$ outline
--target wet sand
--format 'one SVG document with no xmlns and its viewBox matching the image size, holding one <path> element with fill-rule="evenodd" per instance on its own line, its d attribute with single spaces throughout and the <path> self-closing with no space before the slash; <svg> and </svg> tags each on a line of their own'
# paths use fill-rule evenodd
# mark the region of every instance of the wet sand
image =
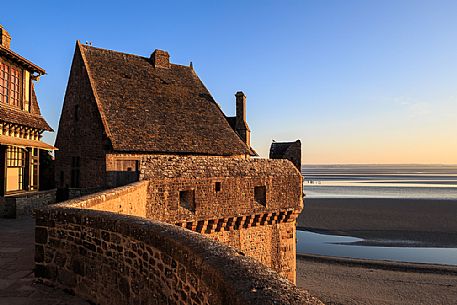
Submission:
<svg viewBox="0 0 457 305">
<path fill-rule="evenodd" d="M 457 267 L 441 266 L 426 264 L 394 263 L 379 261 L 334 258 L 309 255 L 304 256 L 298 255 L 297 260 L 297 286 L 308 290 L 313 295 L 319 298 L 326 304 L 378 304 L 382 305 L 403 304 L 434 304 L 453 305 L 457 304 Z"/>
<path fill-rule="evenodd" d="M 457 266 L 403 263 L 330 257 L 314 255 L 297 255 L 297 286 L 308 290 L 327 304 L 457 304 Z M 388 199 L 380 198 L 305 198 L 305 208 L 297 221 L 297 227 L 321 233 L 352 236 L 365 239 L 364 243 L 369 245 L 457 247 L 457 201 L 449 200 Z"/>
<path fill-rule="evenodd" d="M 365 244 L 399 246 L 405 243 L 409 246 L 434 247 L 457 247 L 457 200 L 407 199 L 365 198 L 305 198 L 305 207 L 297 221 L 297 228 L 330 234 L 353 236 L 366 239 Z"/>
</svg>

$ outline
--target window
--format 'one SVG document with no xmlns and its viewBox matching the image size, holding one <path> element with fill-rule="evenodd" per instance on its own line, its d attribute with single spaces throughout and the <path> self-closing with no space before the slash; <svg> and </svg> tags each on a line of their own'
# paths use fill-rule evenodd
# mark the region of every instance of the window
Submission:
<svg viewBox="0 0 457 305">
<path fill-rule="evenodd" d="M 60 187 L 64 187 L 64 172 L 62 171 L 60 171 L 60 180 L 59 178 L 60 182 L 59 180 L 60 184 Z"/>
<path fill-rule="evenodd" d="M 266 206 L 266 186 L 256 186 L 254 189 L 254 198 L 256 202 L 264 206 Z"/>
<path fill-rule="evenodd" d="M 8 103 L 8 82 L 9 68 L 7 65 L 0 61 L 0 102 L 3 103 Z"/>
<path fill-rule="evenodd" d="M 7 149 L 6 170 L 7 180 L 6 191 L 9 192 L 27 190 L 28 170 L 27 150 L 18 147 L 10 146 Z"/>
<path fill-rule="evenodd" d="M 221 191 L 221 182 L 215 182 L 215 189 L 216 193 Z"/>
<path fill-rule="evenodd" d="M 195 202 L 195 191 L 193 190 L 183 190 L 185 191 L 180 191 L 179 194 L 180 206 L 189 210 L 193 212 L 195 212 L 195 207 L 196 209 Z"/>
<path fill-rule="evenodd" d="M 79 105 L 75 105 L 74 110 L 74 119 L 75 121 L 79 121 Z"/>
<path fill-rule="evenodd" d="M 10 104 L 14 106 L 22 108 L 22 104 L 20 100 L 20 73 L 19 69 L 12 67 L 10 69 Z"/>
<path fill-rule="evenodd" d="M 0 61 L 0 102 L 3 103 L 18 107 L 22 109 L 24 105 L 23 104 L 21 96 L 22 74 L 22 70 L 16 67 Z"/>
<path fill-rule="evenodd" d="M 32 190 L 38 190 L 39 188 L 39 149 L 35 148 L 34 148 L 29 151 L 30 163 L 30 176 L 29 189 Z"/>
<path fill-rule="evenodd" d="M 71 177 L 71 180 L 70 187 L 75 188 L 79 188 L 80 186 L 80 157 L 78 156 L 76 157 L 72 157 Z"/>
</svg>

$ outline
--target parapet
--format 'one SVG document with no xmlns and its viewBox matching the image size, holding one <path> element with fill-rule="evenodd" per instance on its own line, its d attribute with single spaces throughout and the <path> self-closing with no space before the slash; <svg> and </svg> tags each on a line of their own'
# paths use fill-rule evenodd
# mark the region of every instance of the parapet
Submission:
<svg viewBox="0 0 457 305">
<path fill-rule="evenodd" d="M 132 216 L 87 209 L 99 205 L 109 205 L 111 200 L 134 201 L 136 197 L 135 193 L 143 194 L 147 182 L 140 182 L 136 184 L 91 195 L 75 200 L 41 209 L 36 211 L 36 234 L 35 275 L 40 281 L 59 287 L 97 304 L 166 304 L 170 303 L 197 304 L 322 304 L 319 300 L 282 278 L 275 272 L 252 258 L 243 256 L 236 250 L 212 240 L 200 234 L 161 222 Z"/>
<path fill-rule="evenodd" d="M 283 213 L 292 219 L 301 212 L 303 205 L 301 183 L 302 179 L 301 175 L 288 160 L 249 159 L 216 157 L 151 156 L 146 156 L 141 162 L 140 168 L 141 172 L 140 179 L 149 181 L 146 217 L 173 223 L 226 218 L 237 216 L 273 215 Z"/>
</svg>

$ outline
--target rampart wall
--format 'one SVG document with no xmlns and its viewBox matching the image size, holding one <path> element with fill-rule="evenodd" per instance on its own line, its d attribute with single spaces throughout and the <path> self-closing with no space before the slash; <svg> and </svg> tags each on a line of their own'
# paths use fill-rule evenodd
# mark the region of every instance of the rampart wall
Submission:
<svg viewBox="0 0 457 305">
<path fill-rule="evenodd" d="M 108 180 L 112 177 L 123 177 L 123 170 L 127 170 L 128 176 L 136 166 L 142 181 L 148 181 L 148 185 L 141 188 L 141 193 L 133 205 L 122 201 L 109 206 L 95 202 L 90 208 L 139 216 L 174 224 L 206 235 L 223 243 L 237 248 L 246 255 L 257 259 L 294 283 L 296 276 L 296 240 L 295 219 L 302 209 L 302 177 L 296 168 L 288 160 L 253 159 L 247 160 L 240 158 L 189 156 L 109 154 L 107 158 Z"/>
<path fill-rule="evenodd" d="M 156 156 L 142 157 L 140 179 L 149 181 L 146 217 L 172 223 L 203 234 L 226 244 L 237 248 L 247 255 L 256 258 L 293 282 L 296 277 L 296 250 L 295 219 L 302 209 L 302 177 L 292 163 L 286 160 L 251 159 L 210 157 Z M 182 201 L 182 194 L 190 194 L 192 205 Z"/>
<path fill-rule="evenodd" d="M 200 234 L 170 224 L 138 217 L 97 210 L 99 208 L 115 210 L 121 205 L 117 212 L 128 213 L 140 213 L 142 211 L 127 207 L 137 205 L 147 193 L 149 181 L 143 181 L 134 184 L 72 200 L 45 208 L 36 211 L 36 235 L 35 274 L 41 281 L 63 288 L 97 304 L 323 304 L 318 300 L 312 297 L 305 291 L 299 289 L 273 271 L 252 258 L 243 255 L 235 249 L 214 241 Z"/>
</svg>

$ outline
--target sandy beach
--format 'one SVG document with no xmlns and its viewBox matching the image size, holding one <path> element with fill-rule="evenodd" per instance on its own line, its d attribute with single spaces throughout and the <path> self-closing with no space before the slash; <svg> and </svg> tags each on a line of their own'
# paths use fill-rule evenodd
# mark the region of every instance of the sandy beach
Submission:
<svg viewBox="0 0 457 305">
<path fill-rule="evenodd" d="M 399 304 L 403 305 L 421 304 L 428 305 L 432 304 L 453 305 L 457 304 L 457 267 L 431 265 L 425 264 L 393 263 L 381 261 L 373 261 L 324 257 L 309 255 L 298 255 L 297 260 L 297 286 L 309 290 L 311 294 L 318 297 L 326 304 L 341 304 L 388 305 Z"/>
<path fill-rule="evenodd" d="M 365 244 L 382 245 L 402 245 L 406 240 L 409 245 L 443 247 L 457 247 L 457 201 L 451 200 L 367 198 L 305 198 L 305 207 L 297 221 L 298 228 L 324 233 L 359 237 L 365 239 Z"/>
</svg>

